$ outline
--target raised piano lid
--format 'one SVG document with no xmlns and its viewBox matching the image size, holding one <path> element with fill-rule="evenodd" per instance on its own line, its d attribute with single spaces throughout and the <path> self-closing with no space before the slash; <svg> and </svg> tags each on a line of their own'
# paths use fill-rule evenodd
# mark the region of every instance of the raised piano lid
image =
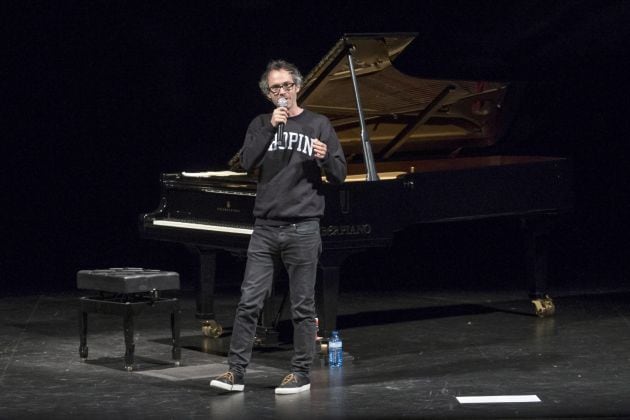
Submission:
<svg viewBox="0 0 630 420">
<path fill-rule="evenodd" d="M 393 62 L 416 37 L 416 33 L 377 33 L 373 34 L 345 34 L 333 47 L 305 79 L 298 98 L 303 107 L 328 116 L 336 130 L 349 163 L 349 174 L 364 172 L 362 161 L 361 131 L 348 61 L 348 49 L 351 47 L 367 131 L 379 172 L 384 161 L 411 159 L 440 155 L 444 156 L 461 149 L 481 148 L 493 145 L 496 141 L 507 83 L 498 82 L 424 79 L 404 74 L 393 66 Z"/>
</svg>

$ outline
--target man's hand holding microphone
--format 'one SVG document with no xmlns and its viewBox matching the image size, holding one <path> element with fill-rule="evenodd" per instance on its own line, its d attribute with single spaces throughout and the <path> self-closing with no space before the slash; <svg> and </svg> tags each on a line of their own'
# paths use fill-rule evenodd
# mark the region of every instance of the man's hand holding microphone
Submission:
<svg viewBox="0 0 630 420">
<path fill-rule="evenodd" d="M 271 125 L 277 128 L 277 137 L 278 141 L 282 141 L 283 137 L 284 127 L 288 119 L 289 114 L 287 106 L 288 106 L 288 101 L 285 97 L 278 98 L 277 105 L 278 105 L 274 110 L 271 117 Z"/>
</svg>

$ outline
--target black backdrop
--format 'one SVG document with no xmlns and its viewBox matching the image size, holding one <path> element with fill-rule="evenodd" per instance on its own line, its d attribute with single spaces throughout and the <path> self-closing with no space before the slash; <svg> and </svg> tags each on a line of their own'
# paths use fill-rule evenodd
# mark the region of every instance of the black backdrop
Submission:
<svg viewBox="0 0 630 420">
<path fill-rule="evenodd" d="M 240 146 L 248 120 L 269 107 L 257 90 L 257 79 L 269 58 L 287 58 L 307 73 L 344 32 L 415 31 L 420 36 L 396 63 L 403 72 L 423 77 L 511 80 L 522 92 L 514 120 L 498 152 L 571 156 L 575 169 L 576 210 L 557 226 L 552 245 L 552 282 L 583 287 L 627 284 L 630 267 L 625 241 L 628 233 L 628 122 L 630 3 L 619 1 L 494 1 L 278 2 L 270 0 L 237 0 L 226 2 L 116 2 L 112 1 L 2 2 L 1 11 L 6 49 L 2 81 L 3 123 L 3 206 L 1 267 L 2 295 L 73 290 L 77 269 L 117 266 L 149 266 L 180 271 L 188 283 L 192 261 L 181 247 L 139 240 L 137 216 L 158 207 L 160 172 L 219 169 Z M 500 224 L 484 224 L 428 227 L 402 235 L 393 250 L 356 256 L 344 268 L 345 285 L 378 285 L 383 276 L 398 278 L 401 283 L 454 281 L 479 287 L 513 283 L 510 273 L 517 260 L 516 232 Z M 221 278 L 238 281 L 240 262 L 222 255 Z"/>
</svg>

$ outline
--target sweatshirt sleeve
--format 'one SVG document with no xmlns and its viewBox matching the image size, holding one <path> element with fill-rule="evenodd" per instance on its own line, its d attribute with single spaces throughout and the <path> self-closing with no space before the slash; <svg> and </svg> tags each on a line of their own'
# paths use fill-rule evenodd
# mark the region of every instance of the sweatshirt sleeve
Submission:
<svg viewBox="0 0 630 420">
<path fill-rule="evenodd" d="M 254 119 L 250 124 L 247 130 L 243 146 L 240 152 L 241 166 L 248 172 L 258 168 L 261 164 L 265 153 L 274 136 L 275 132 L 269 118 L 263 115 Z"/>
<path fill-rule="evenodd" d="M 347 167 L 345 157 L 339 140 L 329 120 L 326 117 L 322 130 L 321 141 L 326 143 L 327 147 L 327 154 L 325 158 L 317 163 L 324 171 L 327 181 L 333 184 L 340 184 L 344 182 L 347 174 Z"/>
</svg>

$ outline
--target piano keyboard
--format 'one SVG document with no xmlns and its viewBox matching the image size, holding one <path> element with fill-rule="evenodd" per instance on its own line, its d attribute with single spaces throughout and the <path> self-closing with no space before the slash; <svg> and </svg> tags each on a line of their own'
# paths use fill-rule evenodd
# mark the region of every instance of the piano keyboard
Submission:
<svg viewBox="0 0 630 420">
<path fill-rule="evenodd" d="M 153 220 L 153 224 L 159 226 L 175 227 L 180 228 L 212 231 L 247 235 L 251 235 L 253 232 L 253 228 L 248 228 L 224 225 L 217 225 L 205 224 L 189 222 L 184 222 L 168 220 Z"/>
</svg>

